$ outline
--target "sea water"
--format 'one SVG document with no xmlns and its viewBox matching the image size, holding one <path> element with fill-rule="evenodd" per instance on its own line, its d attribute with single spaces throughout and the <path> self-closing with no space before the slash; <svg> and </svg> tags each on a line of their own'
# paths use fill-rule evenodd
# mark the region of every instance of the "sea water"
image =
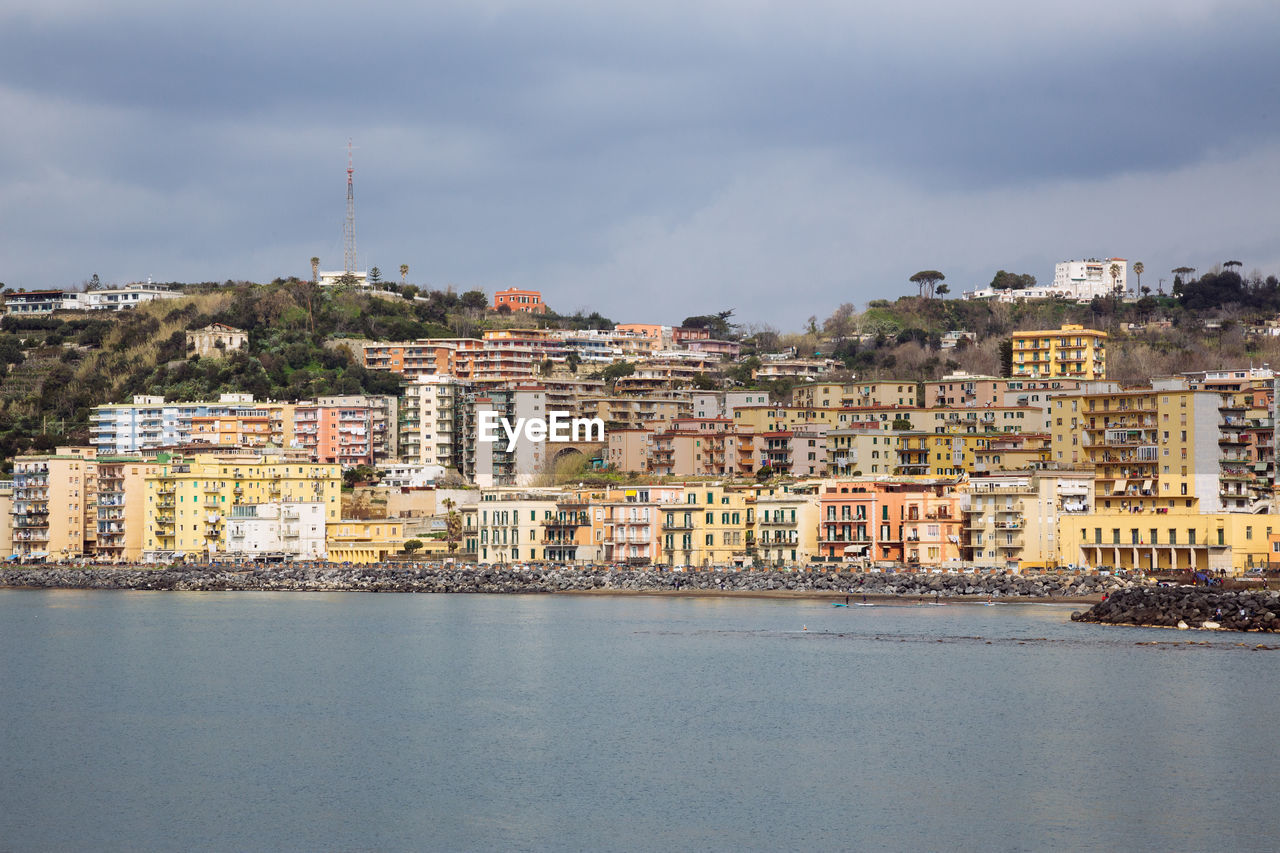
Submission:
<svg viewBox="0 0 1280 853">
<path fill-rule="evenodd" d="M 1078 625 L 1062 605 L 903 604 L 841 608 L 813 600 L 660 597 L 0 591 L 0 850 L 395 850 L 806 850 L 1275 849 L 1280 817 L 1274 806 L 1274 710 L 1280 703 L 1280 652 L 1251 649 L 1266 636 Z"/>
</svg>

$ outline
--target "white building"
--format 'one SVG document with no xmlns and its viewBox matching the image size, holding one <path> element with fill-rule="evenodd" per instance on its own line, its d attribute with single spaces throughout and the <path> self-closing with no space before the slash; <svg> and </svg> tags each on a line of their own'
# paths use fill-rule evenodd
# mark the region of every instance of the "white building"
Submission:
<svg viewBox="0 0 1280 853">
<path fill-rule="evenodd" d="M 330 287 L 342 285 L 341 279 L 348 275 L 345 271 L 320 271 L 318 274 L 318 284 L 322 287 Z M 349 274 L 354 278 L 355 282 L 355 286 L 364 288 L 369 286 L 366 272 L 354 272 Z"/>
<path fill-rule="evenodd" d="M 174 290 L 167 287 L 146 282 L 129 284 L 118 288 L 109 288 L 87 291 L 76 296 L 80 308 L 87 310 L 119 310 L 135 307 L 140 304 L 157 300 L 181 298 L 184 294 L 180 291 Z"/>
<path fill-rule="evenodd" d="M 231 507 L 231 514 L 227 524 L 225 552 L 220 556 L 249 559 L 292 559 L 317 560 L 326 558 L 325 504 L 321 502 L 282 502 L 278 503 L 236 505 Z"/>
<path fill-rule="evenodd" d="M 450 376 L 420 376 L 403 387 L 403 395 L 399 400 L 397 457 L 401 462 L 459 469 L 461 417 L 459 407 L 463 391 L 458 380 Z"/>
<path fill-rule="evenodd" d="M 410 462 L 379 462 L 376 467 L 380 478 L 380 485 L 393 488 L 411 488 L 415 489 L 433 487 L 438 480 L 444 476 L 446 469 L 439 465 Z"/>
<path fill-rule="evenodd" d="M 1123 258 L 1072 260 L 1056 264 L 1053 283 L 1046 285 L 1040 285 L 1020 290 L 996 290 L 989 287 L 963 293 L 965 299 L 995 299 L 1002 302 L 1011 302 L 1033 299 L 1061 298 L 1079 302 L 1088 302 L 1097 297 L 1108 297 L 1114 295 L 1118 287 L 1122 295 L 1128 295 L 1127 281 L 1128 261 Z M 1112 265 L 1117 267 L 1118 275 L 1113 279 L 1111 273 Z"/>
</svg>

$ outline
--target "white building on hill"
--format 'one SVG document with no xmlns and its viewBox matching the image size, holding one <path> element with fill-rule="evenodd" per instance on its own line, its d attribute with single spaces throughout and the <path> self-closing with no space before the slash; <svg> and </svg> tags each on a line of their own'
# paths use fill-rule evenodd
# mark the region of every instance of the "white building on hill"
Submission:
<svg viewBox="0 0 1280 853">
<path fill-rule="evenodd" d="M 1040 285 L 1020 290 L 998 290 L 988 287 L 964 293 L 964 299 L 994 299 L 1004 302 L 1012 302 L 1030 299 L 1062 298 L 1077 302 L 1088 302 L 1095 298 L 1112 296 L 1118 286 L 1122 295 L 1128 295 L 1127 281 L 1128 263 L 1124 258 L 1093 259 L 1079 261 L 1073 260 L 1056 264 L 1053 282 L 1047 285 Z M 1111 273 L 1113 264 L 1117 269 L 1118 275 L 1113 279 Z"/>
</svg>

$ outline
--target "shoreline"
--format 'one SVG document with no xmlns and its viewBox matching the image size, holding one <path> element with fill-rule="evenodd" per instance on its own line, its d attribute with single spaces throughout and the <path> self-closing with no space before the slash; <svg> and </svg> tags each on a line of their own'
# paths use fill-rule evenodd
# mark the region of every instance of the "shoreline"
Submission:
<svg viewBox="0 0 1280 853">
<path fill-rule="evenodd" d="M 205 567 L 134 568 L 52 567 L 0 569 L 0 588 L 177 591 L 342 591 L 401 593 L 490 594 L 639 595 L 814 600 L 835 604 L 864 598 L 869 602 L 905 602 L 910 603 L 982 601 L 1090 604 L 1101 601 L 1104 595 L 1133 586 L 1131 581 L 1088 575 L 1014 575 L 1000 572 L 987 575 L 942 575 L 911 573 L 803 573 L 768 571 L 712 571 L 684 573 L 644 570 L 555 568 L 481 569 L 425 565 L 308 566 L 281 565 L 228 569 Z"/>
</svg>

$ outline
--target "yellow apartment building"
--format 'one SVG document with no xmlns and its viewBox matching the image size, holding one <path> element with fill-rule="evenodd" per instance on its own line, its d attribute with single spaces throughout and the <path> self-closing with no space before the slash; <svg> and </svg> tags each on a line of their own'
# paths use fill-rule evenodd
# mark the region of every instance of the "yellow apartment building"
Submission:
<svg viewBox="0 0 1280 853">
<path fill-rule="evenodd" d="M 226 521 L 232 506 L 286 502 L 323 502 L 326 524 L 340 520 L 341 468 L 335 464 L 310 462 L 304 450 L 269 450 L 259 453 L 213 451 L 179 456 L 159 455 L 155 471 L 146 476 L 146 492 L 143 557 L 149 561 L 168 562 L 177 559 L 203 559 L 227 551 Z"/>
<path fill-rule="evenodd" d="M 396 519 L 340 519 L 326 523 L 326 548 L 328 562 L 339 563 L 368 564 L 382 561 L 400 552 L 406 540 L 404 533 L 404 522 Z"/>
<path fill-rule="evenodd" d="M 677 505 L 662 506 L 662 554 L 669 567 L 701 568 L 726 567 L 743 564 L 747 553 L 754 544 L 755 520 L 754 494 L 747 490 L 727 488 L 722 485 L 702 485 L 686 484 L 684 491 L 684 503 Z"/>
<path fill-rule="evenodd" d="M 1220 570 L 1238 576 L 1253 567 L 1266 567 L 1269 557 L 1269 539 L 1280 532 L 1280 519 L 1274 515 L 1239 513 L 1196 513 L 1180 508 L 1168 513 L 1111 511 L 1060 519 L 1059 561 L 1097 569 L 1106 568 L 1148 572 L 1166 570 Z"/>
<path fill-rule="evenodd" d="M 1107 333 L 1086 328 L 1078 324 L 1063 324 L 1060 329 L 1016 332 L 1012 335 L 1013 352 L 1012 377 L 1029 377 L 1033 378 L 1062 377 L 1082 379 L 1106 379 L 1106 345 Z"/>
<path fill-rule="evenodd" d="M 1174 387 L 1160 387 L 1147 389 L 1111 390 L 1053 398 L 1052 403 L 1052 461 L 1061 466 L 1093 469 L 1095 480 L 1095 508 L 1099 511 L 1114 510 L 1140 512 L 1146 510 L 1204 512 L 1220 512 L 1219 459 L 1220 455 L 1219 394 Z"/>
</svg>

